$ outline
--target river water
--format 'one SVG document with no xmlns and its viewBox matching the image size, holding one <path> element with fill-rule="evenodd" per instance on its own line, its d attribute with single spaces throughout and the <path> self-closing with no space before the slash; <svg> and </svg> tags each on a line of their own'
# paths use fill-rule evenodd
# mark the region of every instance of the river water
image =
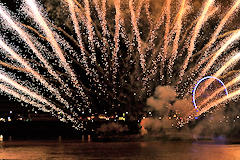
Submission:
<svg viewBox="0 0 240 160">
<path fill-rule="evenodd" d="M 97 160 L 112 160 L 110 159 L 131 160 L 240 160 L 240 145 L 231 145 L 207 143 L 175 142 L 113 142 L 105 143 L 93 142 L 85 143 L 73 141 L 64 142 L 60 143 L 51 141 L 47 141 L 43 142 L 39 141 L 19 141 L 15 142 L 0 142 L 0 159 L 45 159 L 49 160 L 54 159 L 62 159 Z"/>
</svg>

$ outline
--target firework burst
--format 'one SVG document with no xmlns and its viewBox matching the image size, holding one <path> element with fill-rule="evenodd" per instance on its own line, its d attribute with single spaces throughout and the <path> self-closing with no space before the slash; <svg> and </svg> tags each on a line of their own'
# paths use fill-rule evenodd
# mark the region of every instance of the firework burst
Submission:
<svg viewBox="0 0 240 160">
<path fill-rule="evenodd" d="M 226 10 L 221 3 L 211 0 L 206 0 L 199 8 L 195 8 L 192 1 L 186 0 L 171 1 L 171 0 L 162 1 L 157 5 L 153 1 L 147 0 L 112 1 L 100 0 L 86 0 L 82 1 L 72 0 L 61 0 L 61 6 L 66 9 L 72 24 L 71 26 L 65 26 L 65 31 L 48 19 L 44 10 L 35 0 L 20 0 L 21 8 L 17 13 L 10 12 L 4 5 L 0 4 L 1 30 L 0 44 L 1 56 L 0 88 L 2 92 L 14 97 L 19 100 L 57 116 L 63 121 L 71 121 L 77 129 L 81 128 L 82 123 L 78 116 L 89 113 L 104 111 L 112 113 L 118 110 L 136 113 L 142 111 L 147 97 L 151 95 L 157 85 L 170 85 L 176 88 L 178 99 L 185 99 L 190 97 L 193 86 L 202 78 L 209 75 L 222 79 L 230 92 L 228 96 L 220 96 L 224 89 L 223 87 L 217 87 L 212 79 L 207 80 L 198 90 L 197 98 L 199 112 L 194 111 L 194 105 L 191 112 L 184 113 L 186 121 L 192 120 L 194 116 L 198 116 L 215 106 L 238 96 L 240 92 L 236 85 L 240 78 L 236 69 L 239 58 L 237 43 L 240 36 L 240 30 L 234 26 L 234 18 L 238 17 L 238 12 L 240 0 L 234 1 L 231 7 Z M 202 98 L 202 96 L 211 89 L 213 92 L 208 97 Z M 155 11 L 156 5 L 159 11 Z"/>
</svg>

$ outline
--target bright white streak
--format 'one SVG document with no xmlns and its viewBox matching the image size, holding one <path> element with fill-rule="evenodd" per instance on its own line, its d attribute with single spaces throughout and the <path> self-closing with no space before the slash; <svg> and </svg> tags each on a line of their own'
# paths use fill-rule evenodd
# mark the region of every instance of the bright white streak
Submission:
<svg viewBox="0 0 240 160">
<path fill-rule="evenodd" d="M 225 71 L 231 66 L 232 66 L 239 61 L 240 57 L 240 53 L 236 54 L 235 56 L 231 57 L 232 58 L 220 68 L 213 76 L 213 77 L 217 77 L 217 78 Z M 199 97 L 206 89 L 214 80 L 215 79 L 210 79 L 208 80 L 207 80 L 204 86 L 201 90 L 197 97 Z"/>
<path fill-rule="evenodd" d="M 59 112 L 63 112 L 62 110 L 58 108 L 53 104 L 40 95 L 36 94 L 36 93 L 31 91 L 27 88 L 21 85 L 10 78 L 0 73 L 0 81 L 4 82 L 8 84 L 21 91 L 27 95 L 43 103 L 44 103 L 52 108 L 56 111 Z M 72 118 L 70 118 L 70 116 L 68 116 L 69 120 L 73 122 L 76 121 Z"/>
<path fill-rule="evenodd" d="M 144 73 L 146 72 L 145 63 L 145 57 L 142 51 L 142 43 L 138 27 L 137 22 L 138 24 L 136 17 L 133 4 L 133 0 L 129 0 L 129 7 L 131 14 L 131 20 L 133 27 L 135 35 L 137 40 L 138 46 L 138 51 L 140 55 L 140 64 L 142 69 Z"/>
<path fill-rule="evenodd" d="M 221 47 L 213 56 L 204 68 L 200 75 L 200 77 L 201 77 L 206 74 L 206 73 L 214 63 L 216 60 L 221 54 L 221 53 L 225 51 L 229 45 L 230 45 L 240 37 L 240 31 L 238 31 L 232 35 Z"/>
<path fill-rule="evenodd" d="M 226 23 L 232 15 L 235 11 L 236 12 L 239 6 L 240 2 L 240 0 L 237 0 L 230 10 L 229 10 L 222 20 L 220 22 L 217 28 L 212 35 L 211 39 L 210 40 L 206 46 L 204 48 L 210 47 L 215 41 L 216 41 L 217 37 Z"/>
<path fill-rule="evenodd" d="M 217 90 L 210 96 L 202 102 L 199 106 L 200 109 L 203 105 L 204 105 L 210 100 L 213 98 L 219 93 L 225 89 L 225 87 L 222 87 Z M 240 81 L 240 75 L 238 75 L 238 76 L 229 82 L 225 85 L 227 89 L 229 87 L 230 87 Z"/>
<path fill-rule="evenodd" d="M 164 64 L 165 61 L 168 53 L 168 52 L 169 36 L 168 38 L 169 34 L 170 28 L 170 20 L 171 16 L 170 18 L 171 6 L 171 0 L 167 0 L 166 3 L 165 14 L 166 18 L 165 29 L 164 41 L 163 52 L 163 59 L 160 61 Z"/>
<path fill-rule="evenodd" d="M 96 10 L 98 14 L 98 18 L 99 17 L 102 30 L 103 34 L 102 39 L 103 45 L 102 50 L 104 51 L 102 51 L 104 56 L 103 57 L 104 64 L 105 68 L 104 69 L 107 75 L 109 74 L 108 71 L 109 64 L 108 63 L 108 57 L 107 46 L 109 46 L 108 41 L 106 37 L 108 35 L 109 35 L 107 27 L 107 24 L 105 16 L 106 16 L 106 13 L 103 12 L 106 12 L 106 0 L 103 0 L 102 3 L 102 7 L 101 9 L 99 2 L 100 4 L 99 0 L 93 0 L 93 1 L 95 5 Z"/>
<path fill-rule="evenodd" d="M 54 37 L 54 33 L 51 31 L 46 22 L 42 16 L 35 1 L 33 0 L 24 0 L 26 4 L 32 12 L 33 13 L 30 13 L 28 12 L 40 26 L 45 33 L 48 39 L 50 44 L 57 54 L 57 55 L 65 69 L 69 74 L 73 83 L 75 86 L 80 92 L 80 94 L 84 99 L 87 102 L 86 96 L 83 90 L 82 86 L 80 86 L 78 81 L 77 77 L 70 67 L 65 58 L 61 49 L 59 45 Z"/>
<path fill-rule="evenodd" d="M 12 89 L 8 87 L 1 84 L 0 83 L 0 87 L 1 91 L 2 91 L 24 102 L 36 107 L 41 109 L 42 111 L 47 112 L 51 112 L 50 110 L 46 109 L 46 107 L 45 106 L 34 101 L 29 99 L 29 98 L 21 94 L 20 94 Z"/>
<path fill-rule="evenodd" d="M 172 76 L 172 68 L 178 52 L 179 42 L 181 32 L 182 28 L 182 18 L 186 10 L 185 4 L 186 2 L 186 0 L 182 0 L 180 10 L 179 10 L 177 19 L 174 29 L 175 27 L 175 34 L 176 32 L 175 38 L 173 42 L 173 48 L 170 60 L 168 70 L 169 68 L 169 73 L 171 78 Z"/>
<path fill-rule="evenodd" d="M 78 42 L 80 47 L 82 58 L 83 56 L 83 60 L 84 68 L 85 66 L 87 73 L 85 74 L 89 75 L 90 74 L 89 72 L 89 68 L 87 62 L 86 51 L 83 44 L 82 40 L 82 36 L 81 36 L 79 24 L 75 13 L 75 5 L 73 1 L 71 0 L 67 0 L 67 1 L 69 8 L 69 12 L 70 10 L 72 20 L 74 25 L 74 29 L 77 36 Z"/>
<path fill-rule="evenodd" d="M 49 90 L 56 95 L 56 98 L 65 105 L 67 106 L 65 107 L 69 107 L 69 106 L 68 102 L 61 97 L 58 91 L 49 84 L 38 72 L 34 71 L 28 63 L 14 51 L 5 43 L 3 42 L 1 38 L 0 39 L 0 48 L 1 48 L 7 52 L 9 54 L 10 54 L 12 58 L 13 58 L 25 67 L 27 71 L 28 71 L 38 80 Z"/>
<path fill-rule="evenodd" d="M 193 31 L 192 36 L 188 50 L 186 60 L 185 58 L 184 63 L 180 72 L 179 76 L 180 78 L 179 83 L 181 83 L 182 79 L 183 76 L 188 65 L 190 57 L 192 56 L 193 51 L 195 47 L 195 42 L 202 27 L 207 18 L 206 17 L 208 11 L 210 6 L 213 4 L 214 0 L 209 0 L 205 3 L 204 8 L 198 21 Z"/>
<path fill-rule="evenodd" d="M 92 23 L 91 14 L 89 3 L 89 1 L 88 0 L 84 0 L 85 8 L 85 12 L 87 20 L 86 23 L 87 28 L 88 32 L 88 36 L 89 34 L 88 38 L 90 45 L 90 49 L 92 53 L 91 57 L 92 63 L 93 64 L 97 63 L 96 62 L 96 55 L 94 47 L 94 34 L 93 27 Z"/>
<path fill-rule="evenodd" d="M 35 46 L 27 33 L 17 25 L 7 12 L 0 6 L 0 15 L 3 19 L 9 23 L 9 27 L 17 31 L 21 38 L 28 44 L 31 49 L 41 61 L 47 69 L 49 73 L 63 85 L 63 81 L 61 79 L 58 75 L 49 64 L 47 61 L 38 50 Z"/>
<path fill-rule="evenodd" d="M 158 53 L 158 60 L 160 59 L 159 57 L 161 57 L 160 63 L 161 65 L 160 75 L 160 79 L 163 79 L 164 76 L 163 71 L 165 64 L 166 59 L 167 57 L 169 46 L 168 47 L 169 43 L 169 39 L 170 25 L 171 15 L 170 17 L 171 7 L 171 2 L 172 2 L 171 0 L 167 0 L 166 3 L 165 9 L 164 9 L 165 11 L 164 12 L 166 17 L 165 28 L 164 40 L 163 47 L 163 55 L 160 55 L 160 53 Z"/>
<path fill-rule="evenodd" d="M 230 99 L 240 95 L 240 89 L 237 90 L 232 93 L 228 94 L 228 96 L 225 96 L 220 99 L 210 103 L 200 111 L 198 113 L 197 111 L 197 116 L 201 115 L 202 114 L 207 111 L 213 107 L 218 105 Z"/>
</svg>

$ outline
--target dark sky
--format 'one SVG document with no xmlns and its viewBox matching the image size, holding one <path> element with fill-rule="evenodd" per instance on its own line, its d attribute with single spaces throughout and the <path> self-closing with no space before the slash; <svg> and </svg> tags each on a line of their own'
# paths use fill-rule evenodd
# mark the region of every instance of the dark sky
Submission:
<svg viewBox="0 0 240 160">
<path fill-rule="evenodd" d="M 16 0 L 0 0 L 0 2 L 6 5 L 7 5 L 7 7 L 13 11 L 17 9 L 17 7 L 18 7 L 16 2 L 18 1 Z"/>
</svg>

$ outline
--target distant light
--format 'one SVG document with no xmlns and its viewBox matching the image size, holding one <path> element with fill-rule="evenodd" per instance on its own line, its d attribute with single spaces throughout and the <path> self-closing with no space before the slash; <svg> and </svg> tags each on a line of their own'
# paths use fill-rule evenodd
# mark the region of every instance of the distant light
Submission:
<svg viewBox="0 0 240 160">
<path fill-rule="evenodd" d="M 99 119 L 105 119 L 108 118 L 104 115 L 99 115 Z"/>
<path fill-rule="evenodd" d="M 119 120 L 121 120 L 125 121 L 125 117 L 119 117 Z"/>
<path fill-rule="evenodd" d="M 10 114 L 12 114 L 12 111 L 10 111 Z"/>
</svg>

